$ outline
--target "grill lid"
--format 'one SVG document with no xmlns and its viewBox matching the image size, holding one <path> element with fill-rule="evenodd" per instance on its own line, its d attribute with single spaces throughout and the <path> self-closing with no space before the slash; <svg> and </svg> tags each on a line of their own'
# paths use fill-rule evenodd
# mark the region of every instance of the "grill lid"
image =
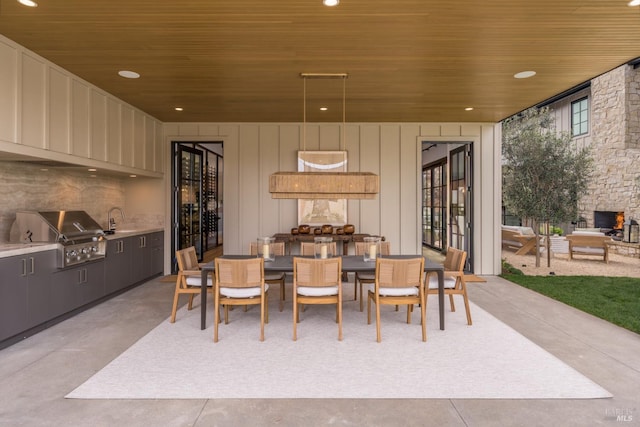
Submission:
<svg viewBox="0 0 640 427">
<path fill-rule="evenodd" d="M 84 211 L 44 211 L 40 212 L 30 211 L 20 211 L 16 213 L 16 219 L 11 229 L 10 236 L 10 241 L 15 242 L 28 243 L 35 242 L 60 243 L 67 244 L 83 240 L 91 239 L 104 234 L 100 225 L 95 221 Z"/>
</svg>

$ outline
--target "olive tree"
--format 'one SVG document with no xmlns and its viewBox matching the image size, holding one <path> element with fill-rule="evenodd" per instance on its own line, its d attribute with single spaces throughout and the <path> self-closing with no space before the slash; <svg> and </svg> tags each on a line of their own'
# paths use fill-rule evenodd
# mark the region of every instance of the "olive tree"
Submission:
<svg viewBox="0 0 640 427">
<path fill-rule="evenodd" d="M 592 159 L 588 149 L 579 149 L 574 146 L 571 135 L 567 132 L 560 132 L 556 130 L 553 116 L 547 108 L 537 108 L 533 107 L 503 122 L 503 143 L 502 147 L 503 161 L 503 202 L 508 211 L 531 222 L 539 242 L 540 227 L 544 226 L 548 236 L 549 224 L 573 220 L 577 217 L 578 198 L 585 192 L 592 168 Z M 536 243 L 536 266 L 540 267 L 540 247 Z M 549 238 L 547 239 L 548 266 L 550 264 Z"/>
</svg>

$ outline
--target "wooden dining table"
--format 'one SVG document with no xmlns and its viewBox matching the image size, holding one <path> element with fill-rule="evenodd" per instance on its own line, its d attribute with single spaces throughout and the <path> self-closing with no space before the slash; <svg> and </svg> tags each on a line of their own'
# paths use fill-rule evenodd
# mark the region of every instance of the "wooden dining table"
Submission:
<svg viewBox="0 0 640 427">
<path fill-rule="evenodd" d="M 424 271 L 427 273 L 435 272 L 438 277 L 438 293 L 439 315 L 440 329 L 445 330 L 444 307 L 444 269 L 443 265 L 430 260 L 425 257 Z M 352 256 L 342 256 L 342 268 L 343 272 L 371 273 L 375 272 L 376 265 L 375 261 L 365 261 L 363 256 Z M 201 328 L 203 331 L 206 327 L 206 307 L 207 279 L 209 274 L 215 271 L 215 263 L 212 261 L 201 266 Z M 294 256 L 289 255 L 283 256 L 276 256 L 274 260 L 264 262 L 264 273 L 283 272 L 293 273 L 293 260 Z M 223 255 L 222 258 L 227 259 L 242 259 L 253 258 L 256 256 L 246 255 Z M 404 259 L 415 258 L 422 255 L 389 255 L 384 258 L 397 259 Z"/>
</svg>

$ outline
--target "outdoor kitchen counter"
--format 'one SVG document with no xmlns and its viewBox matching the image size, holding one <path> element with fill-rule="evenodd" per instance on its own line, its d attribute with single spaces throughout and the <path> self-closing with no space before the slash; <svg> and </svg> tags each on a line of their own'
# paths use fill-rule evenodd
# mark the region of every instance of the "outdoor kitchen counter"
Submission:
<svg viewBox="0 0 640 427">
<path fill-rule="evenodd" d="M 142 235 L 151 233 L 164 231 L 164 228 L 160 227 L 155 227 L 151 228 L 127 229 L 120 230 L 116 230 L 114 234 L 106 234 L 105 237 L 107 240 L 111 240 L 118 239 L 131 236 Z"/>
<path fill-rule="evenodd" d="M 0 258 L 4 258 L 14 256 L 18 256 L 33 253 L 49 250 L 54 250 L 58 249 L 58 243 L 34 243 L 30 244 L 16 243 L 0 243 Z"/>
<path fill-rule="evenodd" d="M 17 256 L 39 252 L 49 250 L 54 250 L 58 249 L 59 243 L 0 243 L 0 258 L 4 258 L 13 256 Z M 120 231 L 116 230 L 115 234 L 105 235 L 106 240 L 112 240 L 132 236 L 148 234 L 155 232 L 164 231 L 164 229 L 160 227 L 155 227 L 151 228 L 129 229 Z"/>
</svg>

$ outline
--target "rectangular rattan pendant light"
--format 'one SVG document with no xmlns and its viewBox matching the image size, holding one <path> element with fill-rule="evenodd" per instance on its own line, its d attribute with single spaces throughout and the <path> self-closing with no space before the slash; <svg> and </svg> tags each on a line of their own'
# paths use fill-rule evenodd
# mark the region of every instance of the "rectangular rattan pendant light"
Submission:
<svg viewBox="0 0 640 427">
<path fill-rule="evenodd" d="M 278 172 L 270 175 L 269 188 L 272 198 L 291 199 L 374 199 L 379 191 L 379 177 L 375 174 L 367 172 Z M 345 112 L 346 96 L 346 80 L 349 74 L 343 73 L 331 74 L 301 73 L 304 82 L 303 99 L 304 97 L 303 115 L 303 152 L 306 151 L 306 80 L 321 78 L 343 78 L 343 111 L 342 144 L 344 151 L 346 116 Z"/>
</svg>

